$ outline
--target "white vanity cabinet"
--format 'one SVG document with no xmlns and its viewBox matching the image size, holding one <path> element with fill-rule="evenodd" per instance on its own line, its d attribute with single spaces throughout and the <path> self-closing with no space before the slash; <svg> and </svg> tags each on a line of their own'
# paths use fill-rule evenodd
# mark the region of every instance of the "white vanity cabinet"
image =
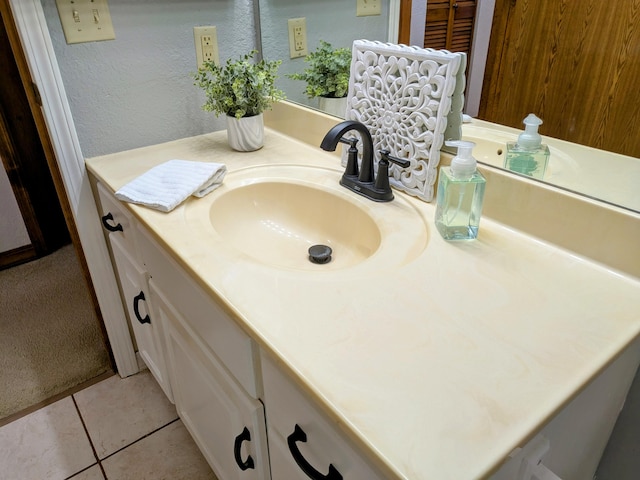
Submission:
<svg viewBox="0 0 640 480">
<path fill-rule="evenodd" d="M 130 214 L 129 210 L 98 184 L 103 221 L 118 274 L 124 302 L 141 356 L 169 398 L 175 402 L 178 413 L 210 465 L 221 480 L 314 480 L 374 480 L 388 478 L 376 461 L 367 455 L 290 375 L 269 350 L 261 351 L 250 335 L 215 296 L 179 258 Z M 640 360 L 640 340 L 636 340 L 541 429 L 537 436 L 515 451 L 489 479 L 530 480 L 534 474 L 567 479 L 592 477 Z"/>
<path fill-rule="evenodd" d="M 136 224 L 133 218 L 120 204 L 102 185 L 98 183 L 98 189 L 102 208 L 101 219 L 104 227 L 108 232 L 108 238 L 119 279 L 121 291 L 128 315 L 131 328 L 134 334 L 139 354 L 169 399 L 174 402 L 165 359 L 165 343 L 162 325 L 153 312 L 149 301 L 148 276 L 141 262 L 137 244 Z"/>
<path fill-rule="evenodd" d="M 212 468 L 221 480 L 318 479 L 376 480 L 382 478 L 298 388 L 268 358 L 261 369 L 261 355 L 256 344 L 223 309 L 126 209 L 111 193 L 98 183 L 103 224 L 107 230 L 132 326 L 141 356 L 176 407 L 179 415 Z M 265 407 L 261 400 L 266 402 L 268 425 L 265 419 Z"/>
<path fill-rule="evenodd" d="M 267 426 L 272 479 L 303 480 L 381 480 L 386 477 L 376 471 L 325 416 L 312 403 L 305 393 L 299 388 L 278 368 L 269 355 L 262 352 L 261 359 L 264 388 L 264 399 L 267 416 Z"/>
<path fill-rule="evenodd" d="M 221 480 L 241 480 L 245 479 L 268 480 L 270 476 L 264 408 L 260 400 L 261 384 L 256 375 L 257 348 L 251 339 L 186 273 L 183 268 L 161 248 L 148 232 L 140 227 L 138 239 L 145 266 L 150 275 L 149 288 L 154 311 L 165 329 L 167 356 L 176 408 L 180 417 L 214 471 Z"/>
<path fill-rule="evenodd" d="M 248 395 L 229 374 L 217 358 L 189 327 L 187 323 L 171 306 L 151 280 L 152 299 L 167 328 L 167 345 L 171 368 L 176 406 L 180 417 L 219 478 L 233 480 L 250 479 L 265 480 L 270 479 L 263 403 Z"/>
</svg>

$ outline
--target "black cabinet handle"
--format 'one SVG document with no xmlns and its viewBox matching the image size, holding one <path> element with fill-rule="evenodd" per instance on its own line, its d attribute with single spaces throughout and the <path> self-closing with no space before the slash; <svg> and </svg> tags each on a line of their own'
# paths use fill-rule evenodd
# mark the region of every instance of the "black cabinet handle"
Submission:
<svg viewBox="0 0 640 480">
<path fill-rule="evenodd" d="M 243 432 L 235 438 L 234 445 L 234 454 L 235 460 L 239 467 L 242 471 L 255 468 L 253 458 L 249 455 L 246 461 L 242 461 L 241 454 L 241 446 L 244 441 L 250 441 L 251 437 L 250 432 L 245 425 Z"/>
<path fill-rule="evenodd" d="M 298 449 L 296 442 L 306 442 L 307 438 L 306 434 L 297 423 L 293 433 L 287 437 L 287 441 L 289 449 L 295 461 L 302 471 L 310 478 L 314 480 L 342 480 L 343 478 L 337 469 L 331 464 L 329 466 L 329 470 L 327 475 L 323 475 L 310 465 Z"/>
<path fill-rule="evenodd" d="M 150 325 L 151 321 L 148 313 L 143 319 L 141 316 L 139 310 L 139 304 L 140 300 L 145 301 L 145 296 L 142 290 L 138 295 L 134 297 L 133 302 L 134 313 L 138 321 L 142 324 L 149 323 Z"/>
<path fill-rule="evenodd" d="M 110 224 L 109 221 L 113 221 L 113 216 L 111 212 L 108 213 L 101 218 L 103 226 L 110 232 L 123 231 L 123 226 L 119 223 L 115 225 Z"/>
</svg>

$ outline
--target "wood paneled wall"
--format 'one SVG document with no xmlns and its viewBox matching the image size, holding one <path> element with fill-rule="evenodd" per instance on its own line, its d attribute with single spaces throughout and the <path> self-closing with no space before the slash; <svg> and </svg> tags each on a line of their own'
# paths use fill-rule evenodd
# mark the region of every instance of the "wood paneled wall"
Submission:
<svg viewBox="0 0 640 480">
<path fill-rule="evenodd" d="M 640 0 L 496 0 L 494 19 L 479 116 L 485 120 L 521 128 L 523 117 L 532 112 L 545 120 L 540 129 L 542 134 L 640 158 Z"/>
</svg>

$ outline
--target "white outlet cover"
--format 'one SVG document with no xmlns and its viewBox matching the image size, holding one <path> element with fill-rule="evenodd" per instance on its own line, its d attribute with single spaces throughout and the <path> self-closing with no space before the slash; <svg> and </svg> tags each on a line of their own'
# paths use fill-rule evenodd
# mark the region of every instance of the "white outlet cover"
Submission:
<svg viewBox="0 0 640 480">
<path fill-rule="evenodd" d="M 290 52 L 290 58 L 298 58 L 306 56 L 308 53 L 306 24 L 306 17 L 301 17 L 299 18 L 294 18 L 288 19 L 289 42 Z M 302 48 L 296 48 L 296 41 L 294 29 L 298 27 L 302 28 L 301 40 L 299 37 L 298 41 L 302 43 Z"/>
<path fill-rule="evenodd" d="M 193 28 L 194 36 L 194 41 L 196 52 L 196 63 L 198 70 L 202 67 L 204 60 L 202 41 L 202 36 L 210 36 L 212 40 L 213 56 L 214 63 L 220 65 L 218 44 L 217 35 L 217 30 L 216 26 L 197 26 Z"/>
</svg>

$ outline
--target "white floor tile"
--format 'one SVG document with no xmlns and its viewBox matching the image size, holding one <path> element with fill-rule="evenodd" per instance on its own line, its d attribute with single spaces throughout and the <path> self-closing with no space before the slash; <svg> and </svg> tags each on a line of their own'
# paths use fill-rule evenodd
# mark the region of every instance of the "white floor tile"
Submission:
<svg viewBox="0 0 640 480">
<path fill-rule="evenodd" d="M 73 476 L 70 480 L 106 480 L 100 468 L 97 464 L 92 467 L 78 474 Z"/>
<path fill-rule="evenodd" d="M 175 408 L 166 397 L 148 369 L 138 374 L 124 379 L 117 376 L 113 376 L 74 395 L 79 409 L 99 458 L 102 459 L 118 450 L 176 419 L 177 415 Z"/>
<path fill-rule="evenodd" d="M 76 409 L 71 397 L 67 397 L 0 428 L 0 477 L 8 479 L 33 480 L 62 480 L 95 463 L 96 460 Z"/>
<path fill-rule="evenodd" d="M 181 421 L 179 420 L 160 430 L 106 459 L 101 463 L 109 480 L 216 480 L 216 477 Z"/>
</svg>

